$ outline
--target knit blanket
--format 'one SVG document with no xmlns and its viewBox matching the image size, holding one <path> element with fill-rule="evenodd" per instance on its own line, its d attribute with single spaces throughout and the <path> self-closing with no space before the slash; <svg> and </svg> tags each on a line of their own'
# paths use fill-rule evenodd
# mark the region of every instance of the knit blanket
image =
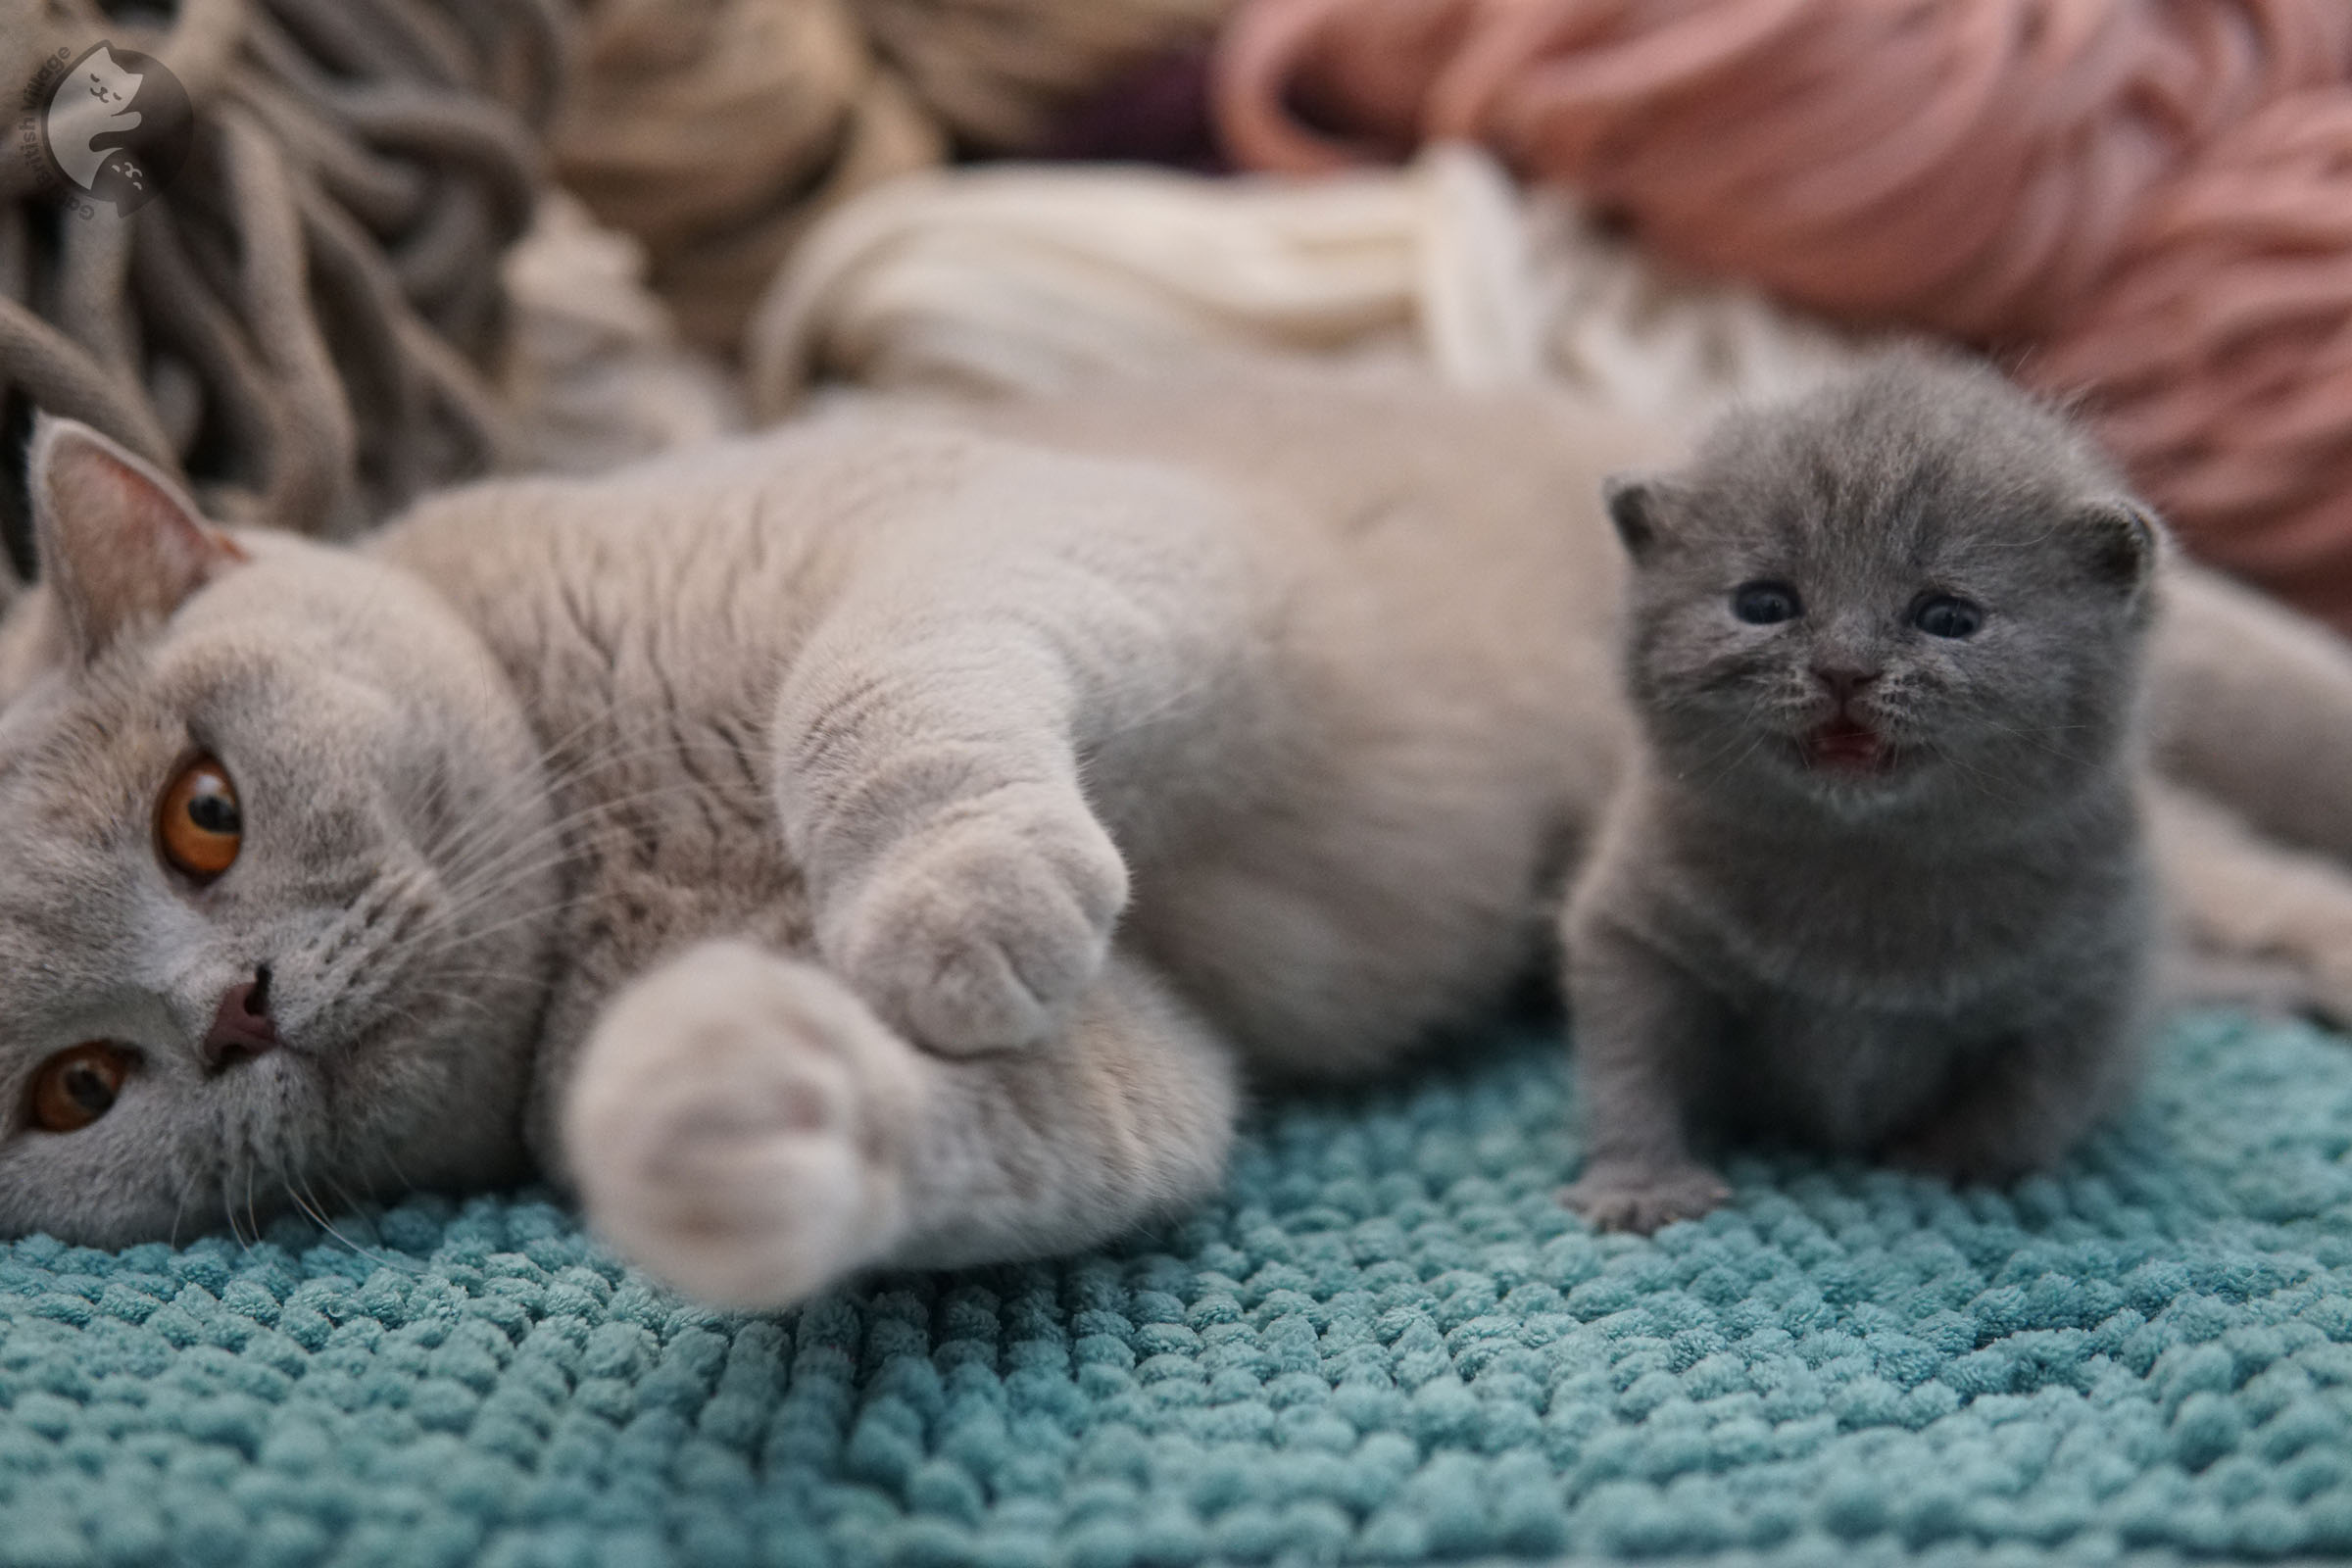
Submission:
<svg viewBox="0 0 2352 1568">
<path fill-rule="evenodd" d="M 1788 1154 L 1736 1159 L 1734 1205 L 1647 1240 L 1591 1235 L 1551 1198 L 1578 1162 L 1567 1058 L 1533 1027 L 1384 1089 L 1267 1104 L 1243 1143 L 1226 1196 L 1186 1220 L 1092 1256 L 933 1277 L 884 1276 L 777 1316 L 727 1316 L 689 1305 L 613 1261 L 545 1196 L 414 1201 L 323 1231 L 285 1222 L 249 1247 L 226 1237 L 101 1254 L 35 1239 L 0 1248 L 0 1563 L 14 1564 L 428 1565 L 1096 1565 L 1665 1557 L 1770 1564 L 1999 1560 L 2075 1562 L 2352 1552 L 2352 1051 L 2317 1030 L 2202 1013 L 2172 1025 L 2138 1102 L 2057 1175 L 1997 1193 Z"/>
</svg>

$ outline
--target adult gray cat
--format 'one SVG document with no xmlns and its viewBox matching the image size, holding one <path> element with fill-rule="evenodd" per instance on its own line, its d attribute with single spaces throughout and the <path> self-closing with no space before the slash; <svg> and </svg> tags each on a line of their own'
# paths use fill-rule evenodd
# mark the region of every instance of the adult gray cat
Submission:
<svg viewBox="0 0 2352 1568">
<path fill-rule="evenodd" d="M 850 415 L 585 481 L 507 480 L 435 498 L 357 551 L 210 526 L 139 464 L 78 425 L 44 422 L 30 458 L 43 578 L 0 625 L 0 958 L 11 1008 L 0 1038 L 0 1229 L 117 1244 L 255 1216 L 288 1199 L 504 1181 L 535 1157 L 625 1252 L 708 1298 L 781 1303 L 871 1262 L 929 1264 L 1024 1255 L 1097 1240 L 1210 1188 L 1231 1133 L 1238 1072 L 1362 1074 L 1480 1009 L 1550 947 L 1550 903 L 1624 757 L 1628 723 L 1609 673 L 1620 563 L 1598 487 L 1646 438 L 1533 397 L 1476 401 L 1320 377 L 1259 376 L 1206 386 L 1116 389 L 956 416 Z M 2352 662 L 2258 601 L 2198 590 L 2176 685 L 2222 678 L 2213 650 L 2260 646 L 2288 717 L 2268 750 L 2308 790 L 2274 812 L 2251 788 L 2229 799 L 2319 851 L 2268 844 L 2210 807 L 2204 865 L 2257 887 L 2274 860 L 2294 859 L 2310 898 L 2287 929 L 2240 933 L 2294 959 L 2324 1000 L 2352 931 L 2326 833 L 2351 828 L 2352 752 Z M 2182 765 L 2218 783 L 2257 760 L 2264 737 L 2230 732 L 2227 757 L 2184 743 Z"/>
<path fill-rule="evenodd" d="M 2128 1088 L 2142 1037 L 2154 910 L 2140 812 L 2138 689 L 2160 546 L 2154 522 L 2084 440 L 1988 369 L 1903 357 L 1792 404 L 1726 418 L 1679 472 L 1611 486 L 1609 508 L 1632 560 L 1624 676 L 1643 733 L 1566 910 L 1568 982 L 1591 1129 L 1586 1173 L 1564 1196 L 1598 1225 L 1643 1230 L 1708 1210 L 1729 1194 L 1689 1149 L 1686 1121 L 1726 1122 L 1972 1178 L 2007 1179 L 2056 1160 Z"/>
</svg>

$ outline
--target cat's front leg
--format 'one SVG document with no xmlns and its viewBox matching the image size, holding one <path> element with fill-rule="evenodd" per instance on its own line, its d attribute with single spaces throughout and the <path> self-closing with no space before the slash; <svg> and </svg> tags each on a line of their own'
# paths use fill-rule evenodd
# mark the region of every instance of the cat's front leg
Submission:
<svg viewBox="0 0 2352 1568">
<path fill-rule="evenodd" d="M 1144 485 L 1125 504 L 1060 513 L 1030 495 L 1017 527 L 997 517 L 885 541 L 787 672 L 775 709 L 776 796 L 787 839 L 808 879 L 824 956 L 892 1027 L 928 1049 L 955 1055 L 1032 1046 L 1053 1037 L 1100 971 L 1129 892 L 1129 866 L 1098 808 L 1118 801 L 1120 838 L 1151 837 L 1150 814 L 1203 788 L 1201 774 L 1235 764 L 1219 726 L 1249 704 L 1244 668 L 1258 639 L 1249 622 L 1251 577 L 1235 551 L 1241 530 L 1211 497 Z"/>
<path fill-rule="evenodd" d="M 820 941 L 830 960 L 893 1025 L 929 1048 L 956 1055 L 1037 1044 L 1054 1032 L 1064 1010 L 1098 975 L 1128 894 L 1128 872 L 1118 850 L 1073 784 L 1037 780 L 1006 784 L 963 808 L 937 811 L 871 858 L 858 875 L 842 879 L 820 906 Z"/>
<path fill-rule="evenodd" d="M 738 940 L 702 944 L 635 983 L 609 1007 L 586 1043 L 561 1113 L 564 1158 L 593 1227 L 625 1255 L 688 1294 L 717 1304 L 754 1308 L 789 1305 L 867 1266 L 951 1266 L 1026 1258 L 1088 1245 L 1199 1198 L 1216 1182 L 1233 1130 L 1235 1093 L 1229 1056 L 1199 1020 L 1139 964 L 1114 956 L 1062 1034 L 1034 1051 L 959 1061 L 915 1049 L 825 970 Z"/>
<path fill-rule="evenodd" d="M 1586 1167 L 1559 1199 L 1600 1229 L 1650 1233 L 1678 1219 L 1701 1217 L 1731 1198 L 1722 1177 L 1692 1154 L 1686 1130 L 1687 1107 L 1696 1097 L 1690 1077 L 1700 1069 L 1721 1020 L 1719 1005 L 1671 960 L 1599 911 L 1603 898 L 1582 898 L 1569 914 L 1567 986 L 1587 1135 Z"/>
<path fill-rule="evenodd" d="M 1054 651 L 986 615 L 955 606 L 925 613 L 845 615 L 786 682 L 777 712 L 778 795 L 788 838 L 809 881 L 825 958 L 894 1028 L 931 1049 L 957 1055 L 1032 1045 L 1047 1038 L 1099 971 L 1129 890 L 1127 865 L 1082 791 L 1065 679 L 1052 667 Z"/>
</svg>

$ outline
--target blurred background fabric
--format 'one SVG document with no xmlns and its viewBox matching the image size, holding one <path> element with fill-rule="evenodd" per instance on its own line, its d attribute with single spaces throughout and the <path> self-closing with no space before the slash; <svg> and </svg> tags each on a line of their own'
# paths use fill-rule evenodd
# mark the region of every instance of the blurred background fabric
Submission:
<svg viewBox="0 0 2352 1568">
<path fill-rule="evenodd" d="M 1003 166 L 901 181 L 853 203 L 815 228 L 780 275 L 746 335 L 745 362 L 757 407 L 777 416 L 810 385 L 836 380 L 875 388 L 995 394 L 1063 392 L 1093 377 L 1152 374 L 1200 356 L 1265 352 L 1395 359 L 1419 365 L 1446 384 L 1479 389 L 1543 378 L 1571 385 L 1628 413 L 1693 427 L 1734 400 L 1787 394 L 1858 360 L 1875 340 L 1832 330 L 1739 285 L 1700 282 L 1653 264 L 1556 191 L 1522 195 L 1479 149 L 1437 145 L 1402 172 L 1354 171 L 1319 181 L 1210 178 L 1175 172 Z"/>
<path fill-rule="evenodd" d="M 669 299 L 689 336 L 710 346 L 733 344 L 756 298 L 808 224 L 849 196 L 905 172 L 942 164 L 954 151 L 1034 151 L 1050 134 L 1059 113 L 1156 51 L 1203 38 L 1225 8 L 1225 0 L 585 0 L 579 75 L 553 136 L 556 169 L 604 220 L 639 235 L 653 251 L 653 285 Z"/>
<path fill-rule="evenodd" d="M 2345 626 L 2352 621 L 2352 10 L 2334 0 L 1972 0 L 1951 4 L 1823 0 L 1243 0 L 1217 54 L 1213 101 L 1227 146 L 1246 167 L 1307 172 L 1398 158 L 1430 138 L 1488 144 L 1527 179 L 1574 187 L 1662 255 L 1857 323 L 1902 323 L 1993 350 L 2029 384 L 2080 401 L 2106 442 L 2197 552 Z"/>
<path fill-rule="evenodd" d="M 552 0 L 188 0 L 160 24 L 149 10 L 111 15 L 88 0 L 0 0 L 0 69 L 29 96 L 40 61 L 74 59 L 102 39 L 159 60 L 192 101 L 195 136 L 186 162 L 148 204 L 126 215 L 105 202 L 67 203 L 24 140 L 35 132 L 30 103 L 0 172 L 0 405 L 5 408 L 0 518 L 24 564 L 21 448 L 34 407 L 83 418 L 196 485 L 206 505 L 227 518 L 346 534 L 436 484 L 508 459 L 509 416 L 493 387 L 507 312 L 498 260 L 530 220 L 539 161 L 538 134 L 561 90 L 564 21 Z"/>
</svg>

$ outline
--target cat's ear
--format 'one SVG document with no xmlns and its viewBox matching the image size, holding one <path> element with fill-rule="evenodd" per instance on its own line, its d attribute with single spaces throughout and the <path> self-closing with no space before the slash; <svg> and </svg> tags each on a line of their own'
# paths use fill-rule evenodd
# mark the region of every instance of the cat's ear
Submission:
<svg viewBox="0 0 2352 1568">
<path fill-rule="evenodd" d="M 1638 563 L 1647 561 L 1661 540 L 1662 486 L 1656 481 L 1641 475 L 1619 474 L 1604 478 L 1602 486 L 1603 501 L 1617 532 L 1632 559 Z"/>
<path fill-rule="evenodd" d="M 2071 531 L 2079 538 L 2082 561 L 2096 578 L 2130 597 L 2140 594 L 2153 579 L 2162 553 L 2161 526 L 2151 512 L 2128 497 L 2091 503 L 2071 520 Z"/>
<path fill-rule="evenodd" d="M 202 585 L 247 558 L 235 543 L 204 521 L 184 495 L 153 466 L 86 424 L 45 416 L 36 420 L 27 462 L 37 569 L 52 589 L 75 652 L 85 662 L 96 658 L 126 629 L 162 622 Z"/>
</svg>

